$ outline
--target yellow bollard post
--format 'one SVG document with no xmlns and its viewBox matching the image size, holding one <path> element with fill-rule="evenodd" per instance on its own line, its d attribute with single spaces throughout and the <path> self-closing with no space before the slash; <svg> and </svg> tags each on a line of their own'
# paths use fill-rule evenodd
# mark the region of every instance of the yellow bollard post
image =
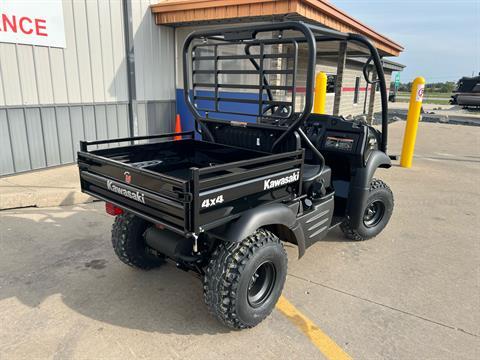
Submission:
<svg viewBox="0 0 480 360">
<path fill-rule="evenodd" d="M 422 103 L 425 84 L 425 79 L 422 77 L 417 77 L 414 81 L 412 85 L 409 108 L 407 118 L 404 136 L 403 146 L 401 156 L 400 165 L 401 167 L 410 168 L 412 164 L 417 131 L 420 114 Z"/>
<path fill-rule="evenodd" d="M 315 85 L 314 108 L 313 112 L 317 114 L 324 114 L 325 112 L 326 97 L 327 87 L 327 75 L 323 72 L 319 72 L 316 77 Z"/>
</svg>

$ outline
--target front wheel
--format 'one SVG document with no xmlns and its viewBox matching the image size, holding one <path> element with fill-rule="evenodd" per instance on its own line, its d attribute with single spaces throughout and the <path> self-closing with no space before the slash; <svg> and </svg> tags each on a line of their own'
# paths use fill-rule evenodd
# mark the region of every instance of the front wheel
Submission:
<svg viewBox="0 0 480 360">
<path fill-rule="evenodd" d="M 363 210 L 363 217 L 359 226 L 355 228 L 350 224 L 349 220 L 347 220 L 340 225 L 341 229 L 347 238 L 352 240 L 359 241 L 366 240 L 376 236 L 383 230 L 388 223 L 393 211 L 394 203 L 393 193 L 387 184 L 380 180 L 376 179 L 372 179 L 370 186 L 369 195 L 366 202 L 366 205 Z"/>
<path fill-rule="evenodd" d="M 267 230 L 259 229 L 252 235 L 238 243 L 221 243 L 215 251 L 205 271 L 204 284 L 204 299 L 211 313 L 215 315 L 222 323 L 231 328 L 241 329 L 254 327 L 267 317 L 272 311 L 281 294 L 285 282 L 287 271 L 287 255 L 283 246 L 277 236 Z"/>
</svg>

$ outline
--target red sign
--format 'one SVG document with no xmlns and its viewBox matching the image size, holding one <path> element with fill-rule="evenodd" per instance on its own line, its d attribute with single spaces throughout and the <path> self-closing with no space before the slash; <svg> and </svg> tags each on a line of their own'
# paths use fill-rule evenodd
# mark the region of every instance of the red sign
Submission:
<svg viewBox="0 0 480 360">
<path fill-rule="evenodd" d="M 2 0 L 0 10 L 0 42 L 16 43 L 38 45 L 57 47 L 65 47 L 65 35 L 63 17 L 63 9 L 61 0 L 38 0 L 32 1 Z"/>
<path fill-rule="evenodd" d="M 19 17 L 15 15 L 11 15 L 3 13 L 1 15 L 0 27 L 0 31 L 3 32 L 22 33 L 27 35 L 34 34 L 41 36 L 48 36 L 46 24 L 46 20 L 37 18 L 33 19 L 27 16 L 23 16 Z"/>
</svg>

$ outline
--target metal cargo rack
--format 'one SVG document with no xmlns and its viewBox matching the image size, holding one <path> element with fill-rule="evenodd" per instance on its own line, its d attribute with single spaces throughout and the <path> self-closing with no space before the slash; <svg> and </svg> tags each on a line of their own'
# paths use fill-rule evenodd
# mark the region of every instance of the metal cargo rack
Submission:
<svg viewBox="0 0 480 360">
<path fill-rule="evenodd" d="M 277 154 L 269 154 L 255 151 L 247 152 L 252 158 L 201 167 L 193 166 L 185 170 L 184 176 L 173 176 L 143 168 L 138 168 L 123 159 L 118 161 L 118 155 L 125 151 L 140 152 L 153 148 L 162 151 L 162 147 L 169 147 L 171 152 L 176 148 L 209 147 L 227 149 L 238 152 L 238 148 L 193 139 L 195 132 L 183 132 L 184 139 L 175 141 L 140 144 L 89 151 L 87 147 L 127 141 L 154 140 L 172 138 L 176 133 L 96 141 L 82 141 L 78 158 L 82 187 L 83 191 L 95 197 L 114 204 L 154 223 L 186 236 L 217 226 L 221 222 L 227 222 L 241 215 L 242 211 L 248 209 L 249 199 L 257 204 L 263 200 L 253 199 L 259 192 L 263 192 L 263 179 L 287 172 L 298 172 L 301 177 L 303 157 L 303 149 Z M 213 209 L 202 209 L 201 204 L 220 188 L 225 197 L 224 204 Z M 108 184 L 118 185 L 133 193 L 140 192 L 143 196 L 143 204 L 108 190 Z M 294 198 L 291 192 L 283 192 L 281 188 L 270 192 L 263 201 L 288 201 Z M 295 182 L 293 194 L 301 193 L 300 182 Z M 129 184 L 125 178 L 125 172 L 129 173 L 133 180 Z M 235 200 L 245 205 L 230 206 Z"/>
</svg>

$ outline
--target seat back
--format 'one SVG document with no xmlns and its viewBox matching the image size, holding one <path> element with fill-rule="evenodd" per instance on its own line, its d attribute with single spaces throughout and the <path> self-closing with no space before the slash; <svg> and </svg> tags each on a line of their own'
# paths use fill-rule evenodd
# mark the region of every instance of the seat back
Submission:
<svg viewBox="0 0 480 360">
<path fill-rule="evenodd" d="M 224 125 L 209 125 L 209 128 L 217 143 L 270 153 L 274 142 L 284 130 L 280 129 L 270 129 Z M 301 148 L 301 144 L 300 137 L 295 133 L 290 136 L 278 146 L 278 152 L 285 152 L 297 150 Z"/>
</svg>

